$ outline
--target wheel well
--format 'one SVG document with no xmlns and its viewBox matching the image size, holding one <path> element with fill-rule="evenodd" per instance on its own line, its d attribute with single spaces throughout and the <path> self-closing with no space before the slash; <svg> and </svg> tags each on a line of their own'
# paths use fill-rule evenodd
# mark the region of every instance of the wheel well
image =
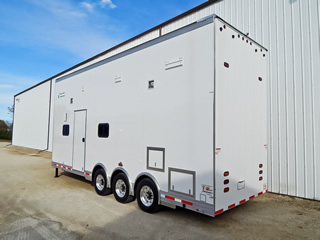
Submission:
<svg viewBox="0 0 320 240">
<path fill-rule="evenodd" d="M 112 173 L 111 180 L 111 184 L 113 181 L 114 177 L 120 173 L 123 173 L 126 177 L 129 182 L 128 176 L 125 174 L 127 173 L 125 173 L 119 169 L 115 171 Z"/>
<path fill-rule="evenodd" d="M 91 184 L 93 185 L 94 180 L 93 179 L 95 174 L 97 170 L 102 169 L 104 170 L 102 166 L 98 165 L 94 167 L 92 174 L 92 179 Z"/>
<path fill-rule="evenodd" d="M 154 183 L 156 182 L 150 177 L 145 175 L 140 176 L 138 179 L 136 179 L 134 186 L 134 195 L 136 193 L 136 189 L 138 185 L 139 182 L 144 179 L 148 179 L 152 181 L 158 189 L 157 184 L 158 183 Z"/>
</svg>

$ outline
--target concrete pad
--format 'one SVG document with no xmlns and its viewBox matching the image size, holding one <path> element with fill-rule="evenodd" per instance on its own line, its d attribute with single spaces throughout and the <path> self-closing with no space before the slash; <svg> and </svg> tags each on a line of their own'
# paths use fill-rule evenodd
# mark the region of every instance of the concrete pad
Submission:
<svg viewBox="0 0 320 240">
<path fill-rule="evenodd" d="M 265 194 L 240 206 L 213 218 L 183 209 L 178 208 L 175 210 L 164 208 L 159 212 L 154 214 L 148 214 L 141 211 L 138 207 L 136 202 L 125 204 L 118 203 L 112 195 L 102 197 L 96 194 L 91 184 L 83 178 L 67 173 L 60 172 L 60 178 L 54 178 L 55 169 L 51 167 L 50 157 L 32 152 L 21 153 L 19 149 L 10 146 L 5 142 L 0 142 L 0 239 L 271 239 L 320 239 L 320 202 L 301 199 L 271 194 Z"/>
</svg>

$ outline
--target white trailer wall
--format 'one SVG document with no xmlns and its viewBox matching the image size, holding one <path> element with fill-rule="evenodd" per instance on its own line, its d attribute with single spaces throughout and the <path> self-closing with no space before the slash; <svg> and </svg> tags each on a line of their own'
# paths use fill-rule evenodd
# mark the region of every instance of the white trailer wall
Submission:
<svg viewBox="0 0 320 240">
<path fill-rule="evenodd" d="M 50 101 L 51 81 L 47 81 L 27 91 L 15 96 L 14 111 L 14 116 L 13 135 L 12 144 L 17 146 L 21 146 L 35 149 L 44 150 L 52 150 L 48 149 L 49 143 L 49 137 L 48 139 L 50 121 L 49 123 L 50 113 Z"/>
</svg>

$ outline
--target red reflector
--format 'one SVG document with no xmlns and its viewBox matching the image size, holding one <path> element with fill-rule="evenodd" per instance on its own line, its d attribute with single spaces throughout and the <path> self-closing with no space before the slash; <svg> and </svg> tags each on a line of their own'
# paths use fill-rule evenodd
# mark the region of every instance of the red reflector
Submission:
<svg viewBox="0 0 320 240">
<path fill-rule="evenodd" d="M 229 64 L 226 62 L 224 62 L 224 66 L 227 68 L 229 68 Z"/>
<path fill-rule="evenodd" d="M 224 176 L 229 176 L 229 172 L 227 171 L 225 171 L 224 174 Z"/>
<path fill-rule="evenodd" d="M 227 187 L 225 188 L 224 189 L 224 193 L 225 193 L 229 192 L 229 188 Z"/>
<path fill-rule="evenodd" d="M 258 192 L 258 196 L 262 195 L 263 193 L 264 192 L 260 192 L 259 194 Z"/>
<path fill-rule="evenodd" d="M 89 173 L 85 173 L 87 175 L 91 175 Z"/>
<path fill-rule="evenodd" d="M 226 25 L 222 26 L 225 28 L 226 28 Z"/>
<path fill-rule="evenodd" d="M 239 204 L 242 204 L 246 202 L 246 200 L 244 199 L 240 201 Z"/>
<path fill-rule="evenodd" d="M 224 180 L 224 184 L 227 185 L 225 184 L 229 184 L 229 179 L 225 179 L 227 180 Z"/>
<path fill-rule="evenodd" d="M 263 179 L 263 177 L 259 177 L 259 181 L 262 181 Z"/>
<path fill-rule="evenodd" d="M 215 215 L 216 215 L 221 213 L 225 210 L 221 209 L 217 211 L 216 210 Z"/>
<path fill-rule="evenodd" d="M 63 166 L 64 169 L 67 167 Z"/>
<path fill-rule="evenodd" d="M 251 199 L 255 198 L 255 195 L 253 195 L 248 198 Z"/>
<path fill-rule="evenodd" d="M 181 199 L 181 203 L 186 204 L 192 206 L 193 204 L 193 203 L 182 200 Z"/>
<path fill-rule="evenodd" d="M 260 169 L 259 174 L 263 174 L 263 170 L 261 170 Z"/>
<path fill-rule="evenodd" d="M 229 206 L 228 205 L 228 209 L 230 209 L 236 206 L 237 205 L 233 204 Z"/>
<path fill-rule="evenodd" d="M 260 81 L 262 81 L 262 78 L 260 77 L 257 79 Z"/>
<path fill-rule="evenodd" d="M 265 192 L 268 192 L 268 190 L 265 190 Z"/>
<path fill-rule="evenodd" d="M 240 38 L 240 35 L 238 33 L 238 38 Z"/>
<path fill-rule="evenodd" d="M 57 165 L 60 167 L 61 167 L 61 165 Z"/>
<path fill-rule="evenodd" d="M 71 170 L 71 168 L 68 168 L 68 170 Z"/>
<path fill-rule="evenodd" d="M 54 166 L 57 166 L 57 164 L 54 164 Z"/>
<path fill-rule="evenodd" d="M 222 149 L 220 148 L 216 148 L 217 151 L 220 151 Z"/>
<path fill-rule="evenodd" d="M 259 164 L 259 168 L 262 168 L 263 166 L 263 164 Z"/>
<path fill-rule="evenodd" d="M 164 197 L 171 200 L 175 200 L 175 198 L 165 195 L 167 196 Z"/>
</svg>

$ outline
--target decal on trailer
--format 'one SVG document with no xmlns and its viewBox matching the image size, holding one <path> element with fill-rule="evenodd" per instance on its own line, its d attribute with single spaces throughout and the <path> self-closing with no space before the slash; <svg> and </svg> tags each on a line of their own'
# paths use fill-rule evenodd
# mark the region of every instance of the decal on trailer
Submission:
<svg viewBox="0 0 320 240">
<path fill-rule="evenodd" d="M 213 198 L 213 186 L 202 184 L 201 183 L 202 188 L 202 192 L 201 195 L 204 194 L 209 197 L 212 198 Z"/>
</svg>

